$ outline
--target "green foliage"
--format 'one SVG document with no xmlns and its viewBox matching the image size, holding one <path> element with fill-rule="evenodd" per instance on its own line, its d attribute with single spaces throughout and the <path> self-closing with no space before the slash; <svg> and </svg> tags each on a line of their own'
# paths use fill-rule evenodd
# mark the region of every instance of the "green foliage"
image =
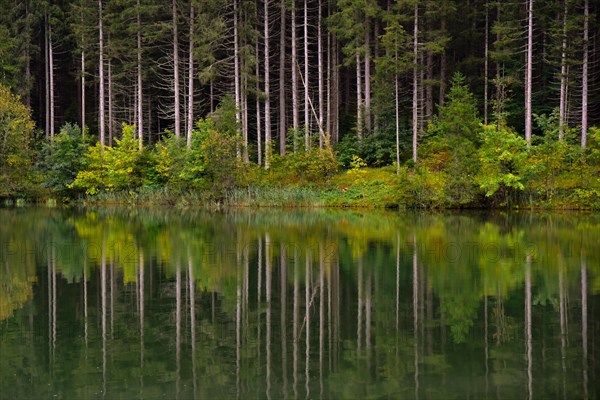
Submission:
<svg viewBox="0 0 600 400">
<path fill-rule="evenodd" d="M 440 110 L 441 118 L 435 122 L 434 128 L 441 135 L 452 137 L 459 137 L 475 143 L 479 141 L 478 134 L 480 130 L 481 121 L 478 117 L 477 106 L 476 101 L 473 95 L 469 90 L 465 83 L 465 77 L 458 72 L 452 78 L 450 91 L 447 96 L 447 103 Z"/>
<path fill-rule="evenodd" d="M 27 194 L 31 187 L 31 169 L 33 152 L 31 146 L 34 130 L 34 124 L 30 116 L 30 112 L 17 96 L 13 95 L 8 88 L 0 84 L 0 197 L 10 197 Z"/>
<path fill-rule="evenodd" d="M 84 140 L 80 127 L 76 124 L 67 123 L 62 126 L 59 134 L 55 136 L 54 140 L 45 143 L 42 150 L 43 159 L 41 168 L 44 176 L 44 185 L 53 189 L 59 193 L 64 195 L 68 190 L 68 185 L 72 184 L 83 165 L 83 158 L 90 144 Z"/>
<path fill-rule="evenodd" d="M 280 156 L 275 154 L 272 157 L 268 177 L 269 182 L 272 182 L 275 186 L 279 186 L 283 183 L 288 185 L 313 184 L 325 181 L 337 172 L 338 162 L 333 151 L 328 148 L 321 149 L 317 148 L 307 152 L 303 150 L 293 153 L 289 153 L 284 156 Z"/>
<path fill-rule="evenodd" d="M 482 144 L 479 150 L 480 169 L 479 173 L 476 177 L 476 181 L 487 197 L 493 196 L 500 192 L 503 196 L 503 201 L 508 202 L 512 191 L 519 191 L 524 189 L 524 175 L 526 172 L 527 147 L 524 139 L 516 135 L 506 127 L 500 127 L 489 125 L 485 126 L 481 135 Z"/>
<path fill-rule="evenodd" d="M 136 169 L 136 165 L 140 157 L 140 152 L 138 148 L 138 142 L 133 139 L 133 135 L 135 127 L 131 125 L 123 124 L 122 140 L 115 139 L 116 143 L 116 147 L 107 147 L 99 143 L 88 149 L 85 155 L 83 163 L 83 170 L 79 171 L 75 179 L 72 184 L 68 185 L 69 188 L 80 189 L 84 190 L 86 194 L 94 195 L 103 190 L 108 191 L 113 191 L 129 189 L 130 190 L 140 185 L 141 181 L 141 177 L 135 173 Z"/>
</svg>

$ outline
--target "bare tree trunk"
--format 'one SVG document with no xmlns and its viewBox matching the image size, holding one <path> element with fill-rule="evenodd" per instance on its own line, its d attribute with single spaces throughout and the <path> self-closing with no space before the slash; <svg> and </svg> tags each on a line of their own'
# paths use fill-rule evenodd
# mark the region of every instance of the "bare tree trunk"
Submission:
<svg viewBox="0 0 600 400">
<path fill-rule="evenodd" d="M 236 111 L 236 127 L 237 133 L 239 136 L 239 129 L 241 121 L 241 117 L 240 96 L 240 77 L 239 54 L 238 22 L 238 0 L 233 0 L 233 19 L 234 29 L 233 33 L 234 47 L 234 91 Z M 211 82 L 211 109 L 213 108 L 212 101 L 212 79 Z M 257 134 L 260 135 L 260 132 Z"/>
<path fill-rule="evenodd" d="M 323 148 L 325 140 L 325 136 L 323 128 L 324 118 L 324 92 L 323 94 L 324 86 L 323 64 L 322 33 L 322 0 L 318 0 L 318 5 L 317 37 L 318 51 L 317 49 L 318 63 L 318 90 L 319 112 L 318 116 L 319 120 L 318 124 L 319 132 L 319 147 Z"/>
<path fill-rule="evenodd" d="M 371 77 L 370 70 L 370 28 L 370 20 L 368 17 L 366 21 L 365 34 L 365 47 L 364 70 L 364 118 L 365 116 L 364 125 L 364 129 L 367 134 L 371 132 L 372 125 L 371 122 L 371 90 L 370 81 Z"/>
<path fill-rule="evenodd" d="M 488 123 L 488 85 L 489 81 L 488 77 L 489 61 L 489 13 L 488 4 L 486 0 L 485 9 L 485 29 L 484 60 L 484 124 L 487 125 Z"/>
<path fill-rule="evenodd" d="M 418 44 L 418 19 L 419 15 L 418 8 L 418 3 L 415 3 L 414 10 L 414 19 L 413 42 L 413 88 L 412 111 L 412 150 L 413 162 L 417 163 L 418 159 L 417 152 L 418 120 Z"/>
<path fill-rule="evenodd" d="M 103 147 L 105 144 L 105 116 L 104 81 L 104 49 L 103 28 L 102 5 L 102 0 L 98 0 L 99 12 L 99 123 L 100 139 L 100 143 Z"/>
<path fill-rule="evenodd" d="M 108 124 L 109 144 L 112 148 L 113 142 L 113 138 L 114 134 L 113 132 L 114 128 L 113 109 L 113 103 L 112 80 L 112 65 L 110 57 L 107 64 L 107 75 L 108 83 L 107 87 L 108 93 Z"/>
<path fill-rule="evenodd" d="M 359 141 L 363 139 L 363 126 L 362 115 L 363 113 L 362 88 L 361 62 L 359 53 L 357 49 L 356 58 L 356 81 L 357 89 L 356 87 L 357 109 L 357 138 Z"/>
<path fill-rule="evenodd" d="M 292 50 L 291 59 L 292 69 L 291 67 L 292 75 L 292 105 L 294 140 L 294 152 L 297 152 L 297 143 L 296 139 L 299 132 L 299 117 L 298 80 L 297 75 L 299 67 L 297 51 L 297 40 L 296 36 L 297 32 L 296 21 L 296 11 L 295 0 L 292 0 L 291 19 L 291 32 Z"/>
<path fill-rule="evenodd" d="M 528 147 L 531 143 L 532 127 L 532 110 L 531 106 L 532 88 L 532 73 L 533 51 L 533 0 L 528 0 L 527 4 L 528 12 L 528 29 L 527 50 L 526 67 L 525 90 L 525 137 Z"/>
<path fill-rule="evenodd" d="M 179 78 L 179 52 L 177 18 L 177 4 L 176 0 L 172 0 L 172 13 L 173 35 L 173 54 L 174 98 L 174 121 L 175 125 L 174 129 L 175 135 L 178 139 L 180 136 L 180 126 L 181 122 L 180 113 L 180 101 Z"/>
<path fill-rule="evenodd" d="M 85 122 L 86 124 L 85 115 L 85 96 L 86 92 L 85 87 L 85 52 L 82 48 L 81 55 L 81 132 L 83 137 L 85 137 Z M 84 39 L 82 34 L 82 47 Z"/>
<path fill-rule="evenodd" d="M 304 0 L 304 21 L 303 26 L 304 32 L 304 36 L 303 40 L 304 44 L 304 104 L 304 118 L 305 140 L 305 148 L 308 152 L 310 148 L 310 129 L 309 108 L 310 104 L 309 93 L 310 82 L 309 73 L 309 64 L 308 33 L 308 7 L 307 0 Z"/>
<path fill-rule="evenodd" d="M 52 30 L 52 26 L 53 25 L 49 24 L 48 29 L 48 38 L 49 44 L 48 48 L 49 56 L 49 86 L 50 116 L 50 138 L 52 142 L 54 140 L 55 130 L 55 114 L 54 91 L 54 66 L 53 53 Z"/>
<path fill-rule="evenodd" d="M 588 42 L 589 38 L 589 0 L 584 0 L 584 15 L 583 38 L 583 52 L 582 75 L 582 103 L 581 126 L 581 147 L 585 149 L 587 142 L 588 116 L 588 56 L 589 46 Z"/>
<path fill-rule="evenodd" d="M 567 35 L 567 21 L 568 5 L 567 0 L 564 0 L 564 11 L 563 15 L 562 40 L 561 65 L 559 110 L 559 140 L 562 141 L 564 136 L 566 126 L 567 96 L 567 67 L 566 63 Z"/>
<path fill-rule="evenodd" d="M 265 81 L 264 85 L 265 89 L 265 108 L 264 112 L 265 116 L 265 169 L 269 169 L 270 165 L 271 141 L 271 132 L 270 109 L 270 70 L 269 57 L 270 53 L 269 46 L 269 0 L 264 0 L 264 73 Z"/>
<path fill-rule="evenodd" d="M 190 22 L 189 45 L 189 55 L 188 64 L 189 68 L 188 75 L 188 102 L 187 125 L 186 133 L 187 139 L 187 147 L 191 149 L 191 144 L 193 124 L 194 112 L 193 114 L 194 98 L 194 36 L 195 10 L 192 2 L 190 5 Z"/>
<path fill-rule="evenodd" d="M 248 143 L 248 94 L 247 75 L 245 74 L 242 78 L 242 83 L 241 87 L 242 89 L 241 104 L 242 110 L 242 146 L 243 147 L 242 152 L 243 161 L 247 163 L 249 162 Z"/>
<path fill-rule="evenodd" d="M 332 116 L 331 127 L 333 140 L 336 144 L 339 140 L 339 116 L 340 94 L 339 88 L 340 86 L 339 60 L 338 43 L 337 38 L 333 37 L 332 40 L 333 44 L 332 65 L 332 99 L 333 103 L 331 107 L 332 111 Z"/>
<path fill-rule="evenodd" d="M 280 155 L 285 155 L 286 149 L 286 93 L 285 70 L 286 48 L 286 13 L 285 0 L 281 0 L 280 5 L 280 34 L 279 57 L 279 151 Z"/>
<path fill-rule="evenodd" d="M 142 151 L 143 141 L 143 110 L 142 73 L 142 51 L 141 28 L 140 5 L 140 0 L 137 0 L 137 39 L 137 100 L 137 121 L 138 143 L 139 151 Z M 176 71 L 178 68 L 178 64 L 175 64 Z M 177 93 L 177 103 L 178 101 L 178 91 Z M 176 87 L 177 91 L 178 87 Z"/>
<path fill-rule="evenodd" d="M 395 72 L 395 124 L 396 146 L 396 154 L 397 174 L 400 174 L 400 132 L 399 109 L 399 85 L 398 76 Z M 398 48 L 395 52 L 396 64 L 398 61 Z"/>
<path fill-rule="evenodd" d="M 257 134 L 257 161 L 259 166 L 262 166 L 262 160 L 263 154 L 261 133 L 262 129 L 261 124 L 262 115 L 261 108 L 261 102 L 259 94 L 260 92 L 260 73 L 259 50 L 259 44 L 258 39 L 255 44 L 256 60 L 256 101 L 255 106 L 256 104 Z"/>
<path fill-rule="evenodd" d="M 444 106 L 445 102 L 446 80 L 446 58 L 447 58 L 445 49 L 441 52 L 440 61 L 440 76 L 439 97 L 438 104 L 440 109 Z M 441 30 L 444 31 L 446 30 L 446 18 L 443 16 L 441 20 Z"/>
<path fill-rule="evenodd" d="M 46 12 L 44 17 L 45 31 L 44 40 L 45 74 L 45 135 L 46 139 L 50 139 L 50 100 L 49 102 L 50 95 L 50 91 L 49 64 L 50 66 L 49 57 L 49 41 L 48 39 L 49 35 L 48 20 L 48 16 Z"/>
</svg>

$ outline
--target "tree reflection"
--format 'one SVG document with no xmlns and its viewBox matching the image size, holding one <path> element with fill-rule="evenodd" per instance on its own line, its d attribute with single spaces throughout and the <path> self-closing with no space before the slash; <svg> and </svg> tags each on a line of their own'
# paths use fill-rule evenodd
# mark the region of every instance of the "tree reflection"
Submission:
<svg viewBox="0 0 600 400">
<path fill-rule="evenodd" d="M 212 214 L 99 209 L 85 212 L 48 211 L 19 215 L 0 210 L 15 229 L 0 226 L 1 263 L 0 318 L 0 390 L 7 398 L 22 397 L 9 383 L 16 371 L 28 377 L 35 392 L 49 398 L 64 386 L 64 397 L 138 397 L 262 397 L 273 398 L 416 397 L 514 397 L 526 392 L 529 397 L 594 398 L 599 394 L 592 384 L 597 342 L 588 319 L 599 303 L 600 254 L 595 251 L 600 233 L 600 218 L 591 215 L 573 219 L 541 214 L 489 216 L 337 213 L 333 212 L 227 212 Z M 14 243 L 26 243 L 27 249 L 16 251 Z M 21 343 L 13 337 L 32 337 Z M 50 247 L 48 233 L 55 236 Z M 543 316 L 543 324 L 532 326 Z"/>
</svg>

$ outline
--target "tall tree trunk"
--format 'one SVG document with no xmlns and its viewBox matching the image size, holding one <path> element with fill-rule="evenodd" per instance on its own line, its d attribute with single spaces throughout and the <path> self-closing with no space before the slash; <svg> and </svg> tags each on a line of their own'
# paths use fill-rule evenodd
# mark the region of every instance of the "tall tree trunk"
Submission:
<svg viewBox="0 0 600 400">
<path fill-rule="evenodd" d="M 400 174 L 400 132 L 399 109 L 399 84 L 398 75 L 395 71 L 395 103 L 395 125 L 396 147 L 396 154 L 397 174 Z M 395 54 L 395 58 L 396 66 L 398 63 L 398 49 L 396 44 Z"/>
<path fill-rule="evenodd" d="M 285 75 L 286 45 L 286 13 L 285 0 L 281 0 L 280 5 L 280 33 L 279 56 L 279 151 L 280 155 L 285 155 L 286 149 L 286 89 Z"/>
<path fill-rule="evenodd" d="M 532 127 L 532 83 L 533 44 L 533 0 L 528 0 L 527 4 L 528 24 L 527 52 L 526 65 L 525 92 L 525 137 L 528 147 L 531 143 Z"/>
<path fill-rule="evenodd" d="M 489 61 L 489 10 L 487 1 L 486 0 L 485 9 L 485 19 L 484 58 L 484 124 L 487 125 L 488 123 L 488 87 L 489 81 L 488 77 Z"/>
<path fill-rule="evenodd" d="M 180 113 L 180 101 L 179 78 L 179 54 L 177 14 L 177 0 L 172 0 L 172 20 L 173 28 L 172 26 L 173 36 L 173 73 L 174 81 L 173 79 L 174 91 L 174 121 L 175 125 L 174 129 L 175 135 L 178 139 L 180 136 L 180 126 L 181 122 Z"/>
<path fill-rule="evenodd" d="M 105 121 L 104 76 L 104 50 L 103 27 L 102 4 L 102 0 L 98 0 L 99 12 L 99 123 L 100 139 L 100 143 L 103 147 L 105 144 Z"/>
<path fill-rule="evenodd" d="M 363 123 L 362 119 L 363 113 L 362 87 L 361 61 L 360 54 L 357 48 L 356 57 L 356 85 L 357 113 L 357 126 L 356 124 L 357 132 L 357 138 L 360 142 L 363 138 Z"/>
<path fill-rule="evenodd" d="M 417 163 L 418 159 L 417 152 L 418 126 L 418 102 L 419 98 L 418 77 L 418 28 L 419 18 L 418 3 L 415 3 L 414 10 L 413 46 L 413 88 L 412 111 L 412 150 L 413 162 Z"/>
<path fill-rule="evenodd" d="M 562 141 L 563 139 L 566 126 L 567 96 L 567 67 L 566 63 L 567 37 L 567 22 L 568 4 L 567 0 L 564 0 L 562 35 L 561 57 L 560 86 L 559 115 L 559 140 Z"/>
<path fill-rule="evenodd" d="M 264 55 L 264 77 L 265 81 L 264 85 L 265 91 L 265 108 L 264 112 L 265 116 L 265 164 L 264 162 L 265 169 L 269 169 L 270 165 L 271 141 L 270 101 L 270 70 L 269 57 L 270 53 L 269 46 L 269 0 L 264 0 Z"/>
<path fill-rule="evenodd" d="M 112 73 L 112 65 L 110 57 L 107 64 L 107 86 L 108 94 L 107 92 L 108 100 L 108 124 L 109 146 L 113 146 L 114 127 L 113 108 Z"/>
<path fill-rule="evenodd" d="M 365 47 L 364 70 L 364 130 L 367 134 L 371 132 L 372 125 L 371 122 L 371 87 L 370 82 L 371 76 L 370 71 L 371 67 L 370 56 L 370 32 L 371 28 L 370 24 L 370 20 L 368 17 L 366 21 L 365 34 Z"/>
<path fill-rule="evenodd" d="M 291 11 L 291 42 L 292 51 L 291 55 L 292 73 L 292 105 L 294 140 L 293 139 L 295 153 L 297 150 L 297 138 L 299 134 L 299 117 L 298 78 L 297 76 L 299 69 L 297 50 L 297 42 L 296 9 L 295 0 L 292 0 Z"/>
<path fill-rule="evenodd" d="M 310 146 L 310 123 L 309 108 L 310 104 L 309 93 L 310 82 L 309 75 L 309 65 L 310 61 L 309 59 L 308 26 L 308 5 L 307 0 L 304 0 L 304 20 L 303 25 L 304 35 L 303 39 L 304 47 L 304 75 L 303 79 L 304 89 L 304 118 L 305 140 L 305 150 L 309 152 Z"/>
<path fill-rule="evenodd" d="M 325 135 L 323 127 L 324 119 L 324 80 L 323 67 L 322 24 L 322 0 L 318 0 L 318 5 L 317 37 L 318 50 L 317 48 L 318 66 L 318 90 L 319 112 L 318 116 L 319 142 L 319 147 L 323 148 L 325 141 Z"/>
<path fill-rule="evenodd" d="M 240 75 L 239 54 L 238 15 L 238 0 L 233 0 L 233 19 L 234 29 L 233 33 L 234 49 L 234 92 L 236 112 L 236 127 L 238 136 L 241 122 L 241 118 L 240 95 Z M 212 103 L 212 78 L 211 81 L 211 108 L 213 108 Z M 260 135 L 260 131 L 258 134 Z"/>
<path fill-rule="evenodd" d="M 48 49 L 49 55 L 49 90 L 50 112 L 50 138 L 53 142 L 55 133 L 55 113 L 54 90 L 54 64 L 52 34 L 52 24 L 49 24 L 48 31 L 48 35 L 49 45 Z"/>
<path fill-rule="evenodd" d="M 193 127 L 194 110 L 193 105 L 194 107 L 194 35 L 195 11 L 193 2 L 190 3 L 190 27 L 189 40 L 188 79 L 188 105 L 187 122 L 186 137 L 187 147 L 191 148 L 192 131 Z"/>
<path fill-rule="evenodd" d="M 581 126 L 581 147 L 585 149 L 587 142 L 588 116 L 588 61 L 589 43 L 588 45 L 589 37 L 589 0 L 584 0 L 583 49 L 582 78 L 582 103 Z"/>
<path fill-rule="evenodd" d="M 80 76 L 81 84 L 81 129 L 82 137 L 85 137 L 85 125 L 86 121 L 85 116 L 86 103 L 85 75 L 85 58 L 84 41 L 85 39 L 83 34 L 81 38 L 82 43 L 81 58 L 81 78 Z M 83 13 L 80 20 L 83 25 Z"/>
<path fill-rule="evenodd" d="M 257 40 L 255 44 L 256 64 L 256 94 L 255 99 L 256 117 L 257 147 L 257 161 L 259 166 L 262 166 L 263 149 L 262 148 L 262 138 L 261 134 L 262 130 L 261 122 L 262 118 L 260 92 L 260 74 L 259 41 Z"/>
<path fill-rule="evenodd" d="M 143 101 L 142 78 L 142 48 L 141 27 L 140 4 L 140 0 L 137 0 L 137 38 L 137 121 L 138 143 L 139 151 L 142 151 L 143 141 Z M 175 65 L 176 71 L 178 68 L 177 62 Z M 178 93 L 177 98 L 178 100 Z"/>
<path fill-rule="evenodd" d="M 446 80 L 446 67 L 447 59 L 445 47 L 440 56 L 440 71 L 439 94 L 438 105 L 440 110 L 444 106 L 445 102 Z M 445 16 L 442 16 L 441 21 L 441 30 L 445 32 L 446 28 L 446 20 Z"/>
<path fill-rule="evenodd" d="M 331 120 L 331 133 L 334 143 L 339 142 L 339 115 L 340 93 L 339 89 L 340 85 L 339 63 L 338 42 L 336 37 L 332 37 L 331 72 L 332 77 L 331 88 L 331 111 L 332 115 Z"/>
<path fill-rule="evenodd" d="M 47 11 L 44 16 L 44 47 L 45 69 L 45 110 L 45 135 L 46 139 L 50 139 L 50 100 L 49 102 L 50 95 L 50 91 L 49 64 L 50 66 L 49 57 L 49 44 L 48 36 L 49 38 L 48 18 Z"/>
</svg>

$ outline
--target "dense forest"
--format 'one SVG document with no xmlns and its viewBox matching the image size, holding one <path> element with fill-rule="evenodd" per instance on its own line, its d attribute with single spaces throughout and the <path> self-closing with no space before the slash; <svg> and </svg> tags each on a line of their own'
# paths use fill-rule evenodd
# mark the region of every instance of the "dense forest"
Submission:
<svg viewBox="0 0 600 400">
<path fill-rule="evenodd" d="M 210 201 L 250 204 L 298 204 L 458 207 L 490 205 L 600 208 L 600 129 L 600 66 L 598 2 L 587 0 L 523 0 L 516 2 L 485 0 L 266 0 L 253 2 L 238 0 L 97 0 L 0 0 L 4 12 L 0 17 L 0 127 L 4 139 L 0 147 L 0 198 L 71 198 L 83 195 L 140 201 L 163 196 L 165 201 Z"/>
</svg>

